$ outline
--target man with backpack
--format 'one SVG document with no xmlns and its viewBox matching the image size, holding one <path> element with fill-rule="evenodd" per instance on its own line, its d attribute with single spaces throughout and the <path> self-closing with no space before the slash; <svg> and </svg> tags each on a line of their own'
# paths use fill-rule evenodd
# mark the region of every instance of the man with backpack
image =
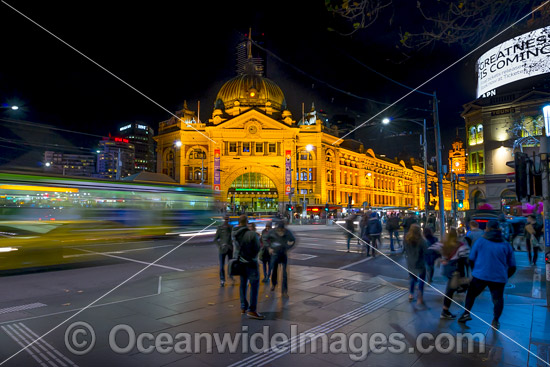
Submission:
<svg viewBox="0 0 550 367">
<path fill-rule="evenodd" d="M 258 299 L 259 285 L 259 275 L 258 256 L 260 249 L 259 237 L 255 231 L 249 229 L 248 224 L 248 217 L 242 214 L 239 218 L 239 222 L 237 227 L 233 228 L 232 235 L 232 239 L 235 251 L 234 261 L 238 261 L 240 270 L 240 291 L 241 313 L 246 314 L 249 318 L 256 319 L 264 319 L 264 316 L 260 314 L 256 311 Z M 247 297 L 249 283 L 250 285 L 250 301 L 249 303 Z"/>
<path fill-rule="evenodd" d="M 215 235 L 214 241 L 218 248 L 220 269 L 219 271 L 220 279 L 220 283 L 221 287 L 224 287 L 226 278 L 225 277 L 225 264 L 226 256 L 229 261 L 233 256 L 233 247 L 231 238 L 231 234 L 234 227 L 229 224 L 229 216 L 224 216 L 224 221 L 218 228 Z M 234 279 L 231 277 L 232 281 Z"/>
</svg>

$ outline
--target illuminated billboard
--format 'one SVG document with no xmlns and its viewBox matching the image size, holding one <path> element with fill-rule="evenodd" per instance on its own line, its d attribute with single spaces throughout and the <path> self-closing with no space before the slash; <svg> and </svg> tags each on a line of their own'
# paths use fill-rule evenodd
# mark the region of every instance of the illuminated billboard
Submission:
<svg viewBox="0 0 550 367">
<path fill-rule="evenodd" d="M 477 61 L 477 71 L 478 79 L 477 98 L 486 94 L 501 86 L 530 77 L 544 74 L 550 72 L 550 25 L 521 35 L 504 42 L 483 54 Z"/>
</svg>

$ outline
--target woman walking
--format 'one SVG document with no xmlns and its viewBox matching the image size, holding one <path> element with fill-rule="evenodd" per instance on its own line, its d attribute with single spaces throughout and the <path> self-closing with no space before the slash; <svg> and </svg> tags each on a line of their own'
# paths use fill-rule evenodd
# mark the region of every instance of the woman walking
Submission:
<svg viewBox="0 0 550 367">
<path fill-rule="evenodd" d="M 424 306 L 423 295 L 425 276 L 426 278 L 426 270 L 425 257 L 428 247 L 428 243 L 422 234 L 420 226 L 415 223 L 410 226 L 404 242 L 404 252 L 406 257 L 410 280 L 409 295 L 409 301 L 412 302 L 414 298 L 416 283 L 418 283 L 417 305 Z"/>
<path fill-rule="evenodd" d="M 465 278 L 467 273 L 466 268 L 470 249 L 466 241 L 461 241 L 455 228 L 450 228 L 448 233 L 445 238 L 441 249 L 441 253 L 443 258 L 443 273 L 448 279 L 446 287 L 445 296 L 443 302 L 443 307 L 440 318 L 444 319 L 455 319 L 457 316 L 449 311 L 454 293 L 462 286 L 458 280 Z"/>
</svg>

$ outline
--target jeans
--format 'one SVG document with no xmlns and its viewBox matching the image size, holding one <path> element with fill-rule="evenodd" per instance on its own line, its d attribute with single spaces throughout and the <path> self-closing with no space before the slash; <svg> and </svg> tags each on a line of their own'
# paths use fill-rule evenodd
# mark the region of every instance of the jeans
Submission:
<svg viewBox="0 0 550 367">
<path fill-rule="evenodd" d="M 476 298 L 482 293 L 484 289 L 488 286 L 490 291 L 493 304 L 494 319 L 498 321 L 503 311 L 504 303 L 504 299 L 503 295 L 504 293 L 505 283 L 501 283 L 483 280 L 473 277 L 470 283 L 467 293 L 465 303 L 465 309 L 468 310 L 464 313 L 469 313 L 473 306 Z"/>
<path fill-rule="evenodd" d="M 240 293 L 241 309 L 246 311 L 255 312 L 257 306 L 259 287 L 259 272 L 258 265 L 259 264 L 255 263 L 245 268 L 246 270 L 245 275 L 240 275 Z M 250 283 L 250 304 L 247 299 L 248 287 Z"/>
<path fill-rule="evenodd" d="M 232 258 L 233 254 L 233 251 L 231 250 L 230 249 L 227 253 L 223 254 L 220 253 L 219 256 L 219 261 L 220 271 L 219 269 L 220 279 L 221 281 L 225 281 L 225 260 L 227 256 L 228 260 Z"/>
<path fill-rule="evenodd" d="M 282 268 L 282 292 L 284 293 L 288 292 L 288 285 L 287 264 L 288 260 L 287 255 L 283 253 L 279 255 L 275 253 L 271 255 L 272 284 L 273 288 L 277 286 L 278 276 L 278 265 L 281 264 Z"/>
<path fill-rule="evenodd" d="M 372 254 L 373 257 L 376 256 L 376 250 L 374 249 L 378 249 L 378 245 L 379 243 L 381 248 L 381 235 L 370 235 L 371 243 L 372 248 L 369 245 L 367 248 L 367 257 L 372 249 Z"/>
<path fill-rule="evenodd" d="M 430 283 L 433 281 L 433 277 L 435 268 L 435 263 L 426 263 L 426 274 L 427 282 Z"/>
<path fill-rule="evenodd" d="M 272 271 L 271 262 L 270 260 L 264 260 L 266 261 L 262 261 L 263 265 L 263 267 L 264 279 L 268 279 L 271 275 Z"/>
<path fill-rule="evenodd" d="M 445 293 L 446 298 L 445 296 L 443 302 L 443 304 L 444 308 L 448 310 L 450 308 L 452 300 L 454 294 L 457 290 L 457 288 L 455 288 L 451 287 L 452 278 L 449 278 L 447 282 Z"/>
<path fill-rule="evenodd" d="M 401 246 L 401 242 L 399 238 L 399 231 L 397 230 L 391 230 L 390 232 L 389 230 L 390 245 L 390 249 L 391 251 L 395 251 L 394 246 L 393 238 L 394 236 L 396 240 L 398 245 Z"/>
<path fill-rule="evenodd" d="M 354 237 L 353 234 L 349 233 L 347 233 L 347 249 L 349 252 L 350 248 L 350 243 L 352 238 Z"/>
<path fill-rule="evenodd" d="M 415 287 L 415 286 L 418 281 L 418 287 L 419 295 L 422 296 L 423 294 L 424 286 L 424 282 L 426 275 L 426 270 L 422 270 L 418 276 L 409 273 L 409 289 L 410 295 L 414 295 Z"/>
</svg>

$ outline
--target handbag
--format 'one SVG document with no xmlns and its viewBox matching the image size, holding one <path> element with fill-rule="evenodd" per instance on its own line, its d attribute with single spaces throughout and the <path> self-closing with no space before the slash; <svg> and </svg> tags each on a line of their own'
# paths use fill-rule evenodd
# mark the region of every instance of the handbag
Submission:
<svg viewBox="0 0 550 367">
<path fill-rule="evenodd" d="M 229 274 L 231 277 L 236 276 L 245 275 L 246 269 L 246 264 L 242 262 L 241 262 L 239 258 L 234 258 L 229 260 Z"/>
<path fill-rule="evenodd" d="M 460 289 L 460 288 L 464 289 L 468 287 L 471 280 L 467 277 L 461 277 L 460 272 L 458 271 L 454 271 L 450 280 L 450 284 L 449 284 L 451 289 Z"/>
</svg>

